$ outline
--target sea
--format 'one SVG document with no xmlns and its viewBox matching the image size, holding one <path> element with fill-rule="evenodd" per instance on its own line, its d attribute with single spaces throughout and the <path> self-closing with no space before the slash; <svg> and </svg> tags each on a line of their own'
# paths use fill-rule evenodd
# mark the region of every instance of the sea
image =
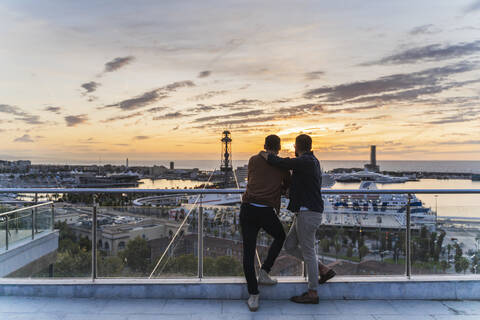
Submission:
<svg viewBox="0 0 480 320">
<path fill-rule="evenodd" d="M 480 217 L 480 194 L 442 194 L 438 195 L 432 194 L 418 194 L 417 196 L 424 204 L 424 206 L 432 208 L 440 216 Z M 464 179 L 421 179 L 418 181 L 409 181 L 404 183 L 382 184 L 377 184 L 378 189 L 475 189 L 480 190 L 480 181 L 475 181 Z M 145 189 L 153 189 L 192 188 L 204 183 L 200 181 L 184 180 L 174 180 L 160 179 L 156 180 L 142 179 L 138 188 Z M 361 183 L 336 183 L 331 189 L 358 189 Z"/>
<path fill-rule="evenodd" d="M 441 216 L 457 216 L 480 217 L 480 194 L 460 195 L 462 194 L 430 195 L 418 194 L 417 197 L 424 202 L 425 206 L 430 207 Z M 378 161 L 381 170 L 394 171 L 419 171 L 461 173 L 475 173 L 480 174 L 480 161 Z M 463 179 L 421 179 L 417 181 L 410 181 L 405 183 L 389 184 L 376 184 L 379 189 L 480 189 L 480 182 Z M 190 180 L 142 179 L 138 188 L 147 189 L 193 188 L 205 182 Z M 221 162 L 217 160 L 173 160 L 176 168 L 196 168 L 211 171 L 219 168 Z M 370 162 L 367 160 L 354 160 L 350 161 L 338 160 L 320 160 L 323 170 L 328 171 L 338 168 L 363 168 L 364 164 Z M 147 161 L 140 161 L 130 160 L 130 166 L 159 165 L 169 166 L 171 160 Z M 337 183 L 332 188 L 337 189 L 355 189 L 359 187 L 359 183 Z M 234 168 L 247 164 L 248 160 L 233 160 Z"/>
<path fill-rule="evenodd" d="M 476 173 L 480 174 L 480 161 L 413 161 L 388 160 L 384 161 L 376 161 L 382 170 L 391 171 L 423 171 L 438 172 L 461 173 Z M 220 165 L 220 160 L 169 160 L 147 161 L 142 161 L 130 160 L 130 166 L 143 166 L 162 165 L 169 167 L 170 161 L 174 162 L 175 168 L 197 168 L 201 170 L 210 170 L 219 169 Z M 325 160 L 319 159 L 324 171 L 329 171 L 338 168 L 363 168 L 364 164 L 369 163 L 369 160 Z M 233 167 L 245 166 L 249 160 L 233 160 Z"/>
<path fill-rule="evenodd" d="M 418 194 L 417 197 L 423 202 L 425 206 L 432 208 L 440 216 L 453 216 L 480 217 L 480 194 L 467 195 L 457 194 L 443 194 L 439 195 L 427 194 Z M 416 171 L 462 173 L 476 173 L 480 174 L 480 161 L 378 161 L 381 170 L 392 171 Z M 421 179 L 418 181 L 409 181 L 405 183 L 385 184 L 376 184 L 379 189 L 480 189 L 480 181 L 475 181 L 464 179 Z M 144 179 L 138 188 L 191 188 L 203 183 L 198 181 L 184 180 L 164 180 L 166 179 L 154 180 Z M 220 165 L 220 161 L 216 160 L 176 160 L 174 163 L 176 168 L 198 168 L 201 170 L 213 170 L 218 169 Z M 338 160 L 322 160 L 320 159 L 323 171 L 329 171 L 338 168 L 363 168 L 364 164 L 368 163 L 368 160 L 354 160 L 350 161 Z M 336 189 L 357 189 L 360 183 L 337 183 L 331 188 Z M 248 160 L 233 160 L 233 164 L 234 168 L 247 164 Z M 166 160 L 155 163 L 155 164 L 169 166 L 170 161 Z"/>
</svg>

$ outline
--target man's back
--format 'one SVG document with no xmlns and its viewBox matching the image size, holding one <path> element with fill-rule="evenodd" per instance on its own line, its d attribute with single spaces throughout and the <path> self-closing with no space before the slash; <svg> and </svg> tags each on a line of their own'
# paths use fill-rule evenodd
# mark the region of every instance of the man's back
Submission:
<svg viewBox="0 0 480 320">
<path fill-rule="evenodd" d="M 246 190 L 242 198 L 242 203 L 251 203 L 260 204 L 272 207 L 279 211 L 281 194 L 288 186 L 290 175 L 289 171 L 269 165 L 265 159 L 259 155 L 255 155 L 250 158 L 248 165 L 248 182 Z"/>
<path fill-rule="evenodd" d="M 323 212 L 323 200 L 321 194 L 322 173 L 319 161 L 313 154 L 313 152 L 306 152 L 299 157 L 295 158 L 282 158 L 272 155 L 268 155 L 268 162 L 280 168 L 293 170 L 292 179 L 290 189 L 290 201 L 288 207 L 289 210 L 293 212 L 298 212 L 301 207 L 306 207 L 312 211 Z"/>
</svg>

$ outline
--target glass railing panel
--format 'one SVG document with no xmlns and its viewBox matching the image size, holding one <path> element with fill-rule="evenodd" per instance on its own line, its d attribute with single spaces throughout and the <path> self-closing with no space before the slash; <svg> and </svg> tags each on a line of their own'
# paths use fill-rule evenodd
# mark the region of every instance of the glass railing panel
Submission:
<svg viewBox="0 0 480 320">
<path fill-rule="evenodd" d="M 325 197 L 325 208 L 322 225 L 317 232 L 317 254 L 320 262 L 330 268 L 334 269 L 338 275 L 403 275 L 405 271 L 405 257 L 406 195 L 380 195 L 371 194 L 367 195 L 338 195 Z"/>
<path fill-rule="evenodd" d="M 155 278 L 176 278 L 193 277 L 197 276 L 196 232 L 193 223 L 196 210 L 193 205 L 188 203 L 189 198 L 182 195 L 165 196 L 161 195 L 130 195 L 123 202 L 110 205 L 104 198 L 100 197 L 97 213 L 98 226 L 97 233 L 97 244 L 98 252 L 97 264 L 99 277 L 124 277 L 147 278 L 151 276 Z M 187 219 L 189 210 L 193 210 Z M 181 226 L 185 219 L 185 223 Z"/>
<path fill-rule="evenodd" d="M 418 197 L 430 205 L 435 223 L 431 228 L 419 227 L 415 220 L 414 208 L 412 206 L 412 274 L 444 274 L 471 275 L 480 272 L 480 206 L 479 208 L 480 195 L 476 194 L 469 195 L 461 194 L 441 194 L 439 195 L 422 195 Z"/>
<path fill-rule="evenodd" d="M 0 217 L 0 252 L 3 252 L 5 249 L 6 251 L 6 225 L 5 218 Z"/>
<path fill-rule="evenodd" d="M 35 218 L 35 233 L 37 234 L 48 231 L 48 232 L 52 230 L 53 228 L 53 220 L 52 209 L 51 205 L 48 205 L 37 208 L 36 207 Z"/>
<path fill-rule="evenodd" d="M 91 204 L 76 202 L 71 203 L 67 202 L 60 202 L 55 204 L 54 229 L 59 233 L 58 246 L 55 254 L 46 256 L 45 259 L 41 259 L 37 260 L 38 266 L 32 269 L 32 273 L 21 275 L 25 277 L 48 278 L 80 278 L 91 277 L 92 257 L 92 247 L 91 243 L 92 235 L 92 215 L 93 209 Z M 38 232 L 47 231 L 51 224 L 51 206 L 42 210 L 37 210 L 38 226 Z"/>
<path fill-rule="evenodd" d="M 243 277 L 243 269 L 242 265 L 243 253 L 243 240 L 241 234 L 239 216 L 240 204 L 234 204 L 232 205 L 221 205 L 216 206 L 206 205 L 203 207 L 204 217 L 204 239 L 203 237 L 204 246 L 203 250 L 204 254 L 204 266 L 203 268 L 205 277 Z M 257 241 L 257 247 L 260 248 L 261 244 Z"/>
<path fill-rule="evenodd" d="M 151 242 L 151 249 L 152 265 L 148 273 L 154 278 L 191 278 L 198 276 L 198 235 L 197 231 L 199 207 L 198 204 L 193 204 L 198 196 L 188 196 L 187 198 L 189 203 L 180 203 L 175 206 L 168 206 L 165 211 L 166 213 L 161 221 L 157 222 L 163 226 L 161 235 Z"/>
<path fill-rule="evenodd" d="M 8 235 L 9 249 L 15 245 L 19 242 L 26 239 L 32 239 L 32 222 L 33 209 L 30 209 L 17 212 L 9 215 L 8 226 Z"/>
<path fill-rule="evenodd" d="M 270 274 L 277 277 L 293 277 L 291 276 L 299 277 L 303 275 L 303 266 L 302 261 L 286 252 L 285 249 L 282 249 L 273 266 Z M 257 272 L 267 257 L 269 248 L 273 241 L 273 238 L 268 235 L 267 233 L 262 230 L 259 234 L 257 241 L 257 249 L 259 260 L 256 256 L 255 260 L 255 264 Z M 292 221 L 288 220 L 289 221 L 283 220 L 282 225 L 287 236 L 292 225 L 291 224 Z"/>
</svg>

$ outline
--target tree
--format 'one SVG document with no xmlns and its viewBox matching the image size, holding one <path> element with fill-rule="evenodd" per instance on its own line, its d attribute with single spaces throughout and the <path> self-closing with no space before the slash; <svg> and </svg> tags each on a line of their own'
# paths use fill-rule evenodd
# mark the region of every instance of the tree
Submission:
<svg viewBox="0 0 480 320">
<path fill-rule="evenodd" d="M 365 245 L 364 245 L 359 248 L 359 259 L 362 260 L 362 258 L 366 256 L 369 252 L 368 246 L 367 248 Z"/>
<path fill-rule="evenodd" d="M 167 272 L 175 273 L 183 275 L 193 275 L 197 274 L 198 268 L 198 261 L 196 257 L 192 254 L 182 255 L 172 259 L 171 260 L 165 270 Z"/>
<path fill-rule="evenodd" d="M 403 255 L 405 255 L 405 248 L 406 236 L 405 232 L 399 232 L 398 241 L 396 241 L 396 245 Z"/>
<path fill-rule="evenodd" d="M 381 235 L 381 246 L 380 250 L 383 251 L 387 250 L 387 234 L 384 232 L 382 232 Z"/>
<path fill-rule="evenodd" d="M 477 272 L 478 265 L 480 261 L 480 260 L 477 254 L 475 254 L 472 259 L 471 265 L 471 269 L 470 269 L 473 274 L 476 274 Z"/>
<path fill-rule="evenodd" d="M 455 248 L 455 254 L 454 258 L 456 262 L 457 261 L 463 256 L 463 251 L 457 242 L 454 246 Z"/>
<path fill-rule="evenodd" d="M 124 264 L 121 258 L 117 256 L 109 256 L 105 257 L 102 257 L 98 260 L 98 264 L 99 274 L 105 277 L 121 276 L 120 275 L 124 268 Z"/>
<path fill-rule="evenodd" d="M 435 245 L 435 249 L 433 257 L 435 262 L 438 262 L 440 257 L 441 251 L 442 253 L 443 242 L 446 234 L 445 231 L 442 230 L 437 240 Z"/>
<path fill-rule="evenodd" d="M 54 228 L 59 230 L 59 240 L 68 239 L 73 240 L 71 241 L 76 242 L 77 240 L 77 238 L 75 234 L 65 221 L 61 222 L 59 222 L 55 223 Z"/>
<path fill-rule="evenodd" d="M 330 243 L 328 239 L 325 238 L 320 241 L 320 245 L 322 249 L 323 252 L 329 252 Z"/>
<path fill-rule="evenodd" d="M 452 249 L 452 245 L 450 244 L 448 244 L 447 247 L 447 258 L 450 259 L 450 254 Z"/>
<path fill-rule="evenodd" d="M 349 245 L 347 249 L 347 254 L 346 252 L 347 257 L 352 257 L 353 255 L 353 249 L 352 245 Z"/>
<path fill-rule="evenodd" d="M 363 245 L 364 247 L 364 239 L 363 234 L 360 233 L 360 235 L 357 241 L 357 245 L 358 251 Z"/>
<path fill-rule="evenodd" d="M 429 253 L 431 257 L 435 257 L 435 253 L 437 237 L 437 233 L 436 232 L 432 232 L 430 235 L 429 250 L 430 251 Z"/>
<path fill-rule="evenodd" d="M 204 256 L 203 261 L 203 266 L 204 274 L 207 276 L 215 276 L 217 273 L 216 267 L 215 260 L 214 258 L 208 256 Z"/>
<path fill-rule="evenodd" d="M 386 233 L 387 241 L 387 250 L 393 250 L 393 234 L 388 232 Z"/>
<path fill-rule="evenodd" d="M 57 259 L 54 265 L 54 273 L 56 277 L 86 277 L 90 275 L 91 269 L 91 252 L 84 252 L 79 250 L 75 255 L 68 251 L 62 252 L 57 253 Z"/>
<path fill-rule="evenodd" d="M 80 237 L 78 244 L 80 248 L 80 250 L 85 251 L 90 251 L 91 249 L 91 241 L 86 237 Z"/>
<path fill-rule="evenodd" d="M 357 241 L 358 231 L 356 227 L 354 227 L 353 230 L 348 233 L 349 236 L 351 240 L 353 246 L 355 246 L 355 245 Z"/>
<path fill-rule="evenodd" d="M 463 271 L 464 273 L 465 274 L 468 269 L 470 264 L 467 258 L 463 257 L 460 257 L 455 263 L 455 270 L 458 274 L 459 273 Z"/>
<path fill-rule="evenodd" d="M 242 274 L 242 267 L 239 262 L 239 261 L 232 257 L 228 256 L 220 256 L 215 259 L 216 275 L 219 276 L 238 276 Z"/>
<path fill-rule="evenodd" d="M 137 236 L 135 239 L 129 241 L 125 249 L 120 254 L 121 258 L 125 261 L 127 265 L 131 270 L 144 273 L 147 271 L 150 261 L 150 249 L 148 245 L 147 241 Z"/>
<path fill-rule="evenodd" d="M 336 257 L 337 257 L 339 252 L 340 252 L 342 247 L 340 243 L 335 243 L 335 244 L 334 248 L 335 246 Z"/>
<path fill-rule="evenodd" d="M 336 237 L 345 247 L 348 243 L 348 240 L 345 235 L 345 230 L 342 228 L 338 228 L 336 232 Z"/>
<path fill-rule="evenodd" d="M 447 272 L 446 271 L 450 266 L 448 262 L 449 261 L 442 260 L 440 263 L 440 268 L 441 268 L 443 273 Z"/>
</svg>

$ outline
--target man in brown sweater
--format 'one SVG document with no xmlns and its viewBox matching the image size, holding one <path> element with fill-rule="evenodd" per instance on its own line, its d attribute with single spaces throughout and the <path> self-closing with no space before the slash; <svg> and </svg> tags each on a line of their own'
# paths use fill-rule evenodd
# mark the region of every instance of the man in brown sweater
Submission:
<svg viewBox="0 0 480 320">
<path fill-rule="evenodd" d="M 282 248 L 285 238 L 285 233 L 277 215 L 279 211 L 281 195 L 285 192 L 288 187 L 290 179 L 290 171 L 271 166 L 263 157 L 258 154 L 251 157 L 248 164 L 248 182 L 246 190 L 242 198 L 242 203 L 240 213 L 240 223 L 242 231 L 243 243 L 243 267 L 248 286 L 249 298 L 247 302 L 248 306 L 251 311 L 256 311 L 258 307 L 259 296 L 258 283 L 268 285 L 273 285 L 278 282 L 268 275 L 274 263 Z M 255 274 L 254 261 L 256 246 L 256 240 L 258 233 L 261 228 L 265 230 L 274 240 L 269 249 L 267 257 L 259 271 L 258 282 Z M 280 149 L 280 138 L 275 135 L 266 136 L 265 143 L 265 148 L 266 152 L 277 155 Z"/>
</svg>

